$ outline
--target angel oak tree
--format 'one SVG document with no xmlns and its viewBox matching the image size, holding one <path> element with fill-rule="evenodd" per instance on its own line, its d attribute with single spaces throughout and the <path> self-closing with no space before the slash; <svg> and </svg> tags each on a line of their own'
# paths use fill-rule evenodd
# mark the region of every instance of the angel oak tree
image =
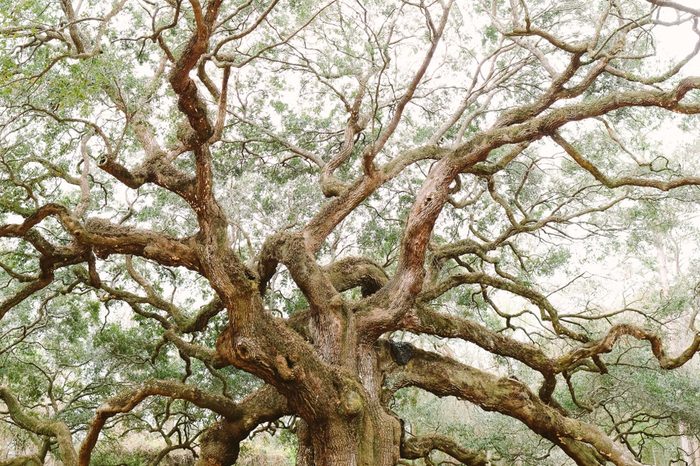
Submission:
<svg viewBox="0 0 700 466">
<path fill-rule="evenodd" d="M 561 450 L 577 465 L 636 465 L 651 461 L 644 439 L 681 435 L 658 424 L 682 426 L 690 445 L 700 416 L 640 409 L 631 417 L 613 408 L 613 398 L 586 408 L 580 380 L 609 380 L 609 371 L 671 370 L 695 363 L 700 341 L 691 308 L 652 300 L 615 309 L 615 300 L 595 291 L 575 299 L 587 260 L 610 253 L 651 260 L 644 248 L 596 250 L 594 245 L 629 237 L 632 223 L 662 236 L 674 208 L 686 213 L 675 224 L 692 218 L 700 178 L 691 153 L 700 111 L 700 76 L 692 76 L 700 49 L 699 10 L 690 0 L 479 0 L 391 1 L 115 0 L 111 2 L 25 0 L 2 3 L 0 221 L 2 283 L 0 373 L 7 464 L 42 464 L 53 456 L 66 465 L 88 465 L 104 441 L 113 446 L 123 432 L 149 432 L 162 436 L 164 446 L 152 465 L 179 448 L 191 451 L 199 465 L 230 465 L 238 459 L 241 442 L 260 426 L 293 418 L 299 465 L 395 465 L 440 451 L 469 466 L 499 462 L 494 455 L 441 433 L 417 437 L 390 407 L 403 387 L 457 398 L 517 420 L 544 439 L 541 461 Z M 462 356 L 466 341 L 518 369 L 519 377 Z M 647 285 L 671 303 L 672 286 L 666 274 Z M 658 131 L 666 131 L 667 144 L 658 144 Z M 691 248 L 676 257 L 687 261 Z"/>
</svg>

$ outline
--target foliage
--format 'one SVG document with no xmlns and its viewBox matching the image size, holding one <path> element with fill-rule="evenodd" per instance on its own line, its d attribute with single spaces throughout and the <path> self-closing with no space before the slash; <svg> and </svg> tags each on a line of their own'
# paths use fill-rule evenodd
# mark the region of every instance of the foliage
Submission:
<svg viewBox="0 0 700 466">
<path fill-rule="evenodd" d="M 0 461 L 31 454 L 34 462 L 62 461 L 66 465 L 165 464 L 178 452 L 202 464 L 392 464 L 401 461 L 527 464 L 635 465 L 700 462 L 688 449 L 700 448 L 698 294 L 698 119 L 700 100 L 698 9 L 689 2 L 633 0 L 332 1 L 328 2 L 117 0 L 113 1 L 0 1 L 0 401 Z M 134 437 L 150 445 L 141 452 L 129 450 Z"/>
</svg>

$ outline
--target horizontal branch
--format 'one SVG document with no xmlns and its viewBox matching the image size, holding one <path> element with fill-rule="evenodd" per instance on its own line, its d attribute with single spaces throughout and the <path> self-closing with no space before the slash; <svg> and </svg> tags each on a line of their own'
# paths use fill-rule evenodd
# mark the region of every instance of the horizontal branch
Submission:
<svg viewBox="0 0 700 466">
<path fill-rule="evenodd" d="M 180 351 L 187 356 L 195 358 L 210 364 L 215 368 L 219 368 L 226 367 L 228 364 L 222 356 L 214 350 L 204 346 L 188 342 L 177 335 L 172 329 L 169 329 L 164 332 L 164 338 L 174 344 L 178 349 Z"/>
<path fill-rule="evenodd" d="M 406 330 L 411 332 L 449 338 L 456 338 L 473 343 L 491 353 L 517 360 L 542 374 L 545 380 L 540 393 L 540 398 L 547 402 L 556 383 L 554 376 L 570 369 L 586 358 L 594 358 L 602 354 L 611 352 L 615 344 L 624 336 L 630 336 L 639 340 L 650 342 L 653 353 L 661 368 L 669 370 L 682 366 L 700 352 L 700 333 L 696 333 L 690 345 L 676 357 L 667 356 L 661 337 L 651 332 L 630 324 L 619 324 L 612 327 L 604 337 L 557 357 L 549 357 L 539 346 L 519 341 L 492 330 L 470 319 L 441 313 L 423 305 L 412 308 L 407 312 L 394 330 Z"/>
<path fill-rule="evenodd" d="M 404 441 L 401 446 L 401 457 L 407 459 L 418 459 L 427 457 L 432 450 L 438 450 L 443 452 L 467 466 L 488 466 L 490 463 L 486 454 L 482 452 L 478 452 L 458 445 L 455 441 L 446 436 L 436 434 L 431 435 L 411 438 Z"/>
<path fill-rule="evenodd" d="M 682 177 L 668 181 L 626 176 L 618 178 L 609 178 L 599 169 L 592 163 L 585 158 L 576 148 L 562 137 L 558 132 L 554 132 L 550 137 L 554 141 L 582 168 L 587 171 L 598 181 L 608 188 L 612 189 L 623 186 L 627 186 L 650 187 L 664 191 L 668 191 L 683 186 L 696 186 L 700 185 L 700 177 L 694 176 Z"/>
<path fill-rule="evenodd" d="M 584 342 L 588 342 L 588 337 L 583 334 L 573 332 L 561 324 L 557 310 L 545 295 L 523 284 L 514 281 L 492 276 L 482 272 L 466 272 L 455 274 L 449 277 L 422 292 L 420 298 L 422 301 L 427 302 L 436 298 L 455 287 L 467 284 L 475 284 L 487 286 L 506 291 L 518 296 L 521 296 L 540 308 L 542 318 L 551 321 L 554 329 L 557 333 L 568 336 L 576 340 Z"/>
<path fill-rule="evenodd" d="M 589 466 L 603 464 L 602 458 L 619 466 L 642 466 L 622 446 L 614 442 L 598 428 L 563 415 L 557 410 L 544 403 L 521 382 L 512 378 L 502 378 L 460 363 L 450 358 L 412 347 L 408 361 L 404 361 L 404 365 L 396 365 L 387 380 L 390 389 L 395 390 L 408 386 L 415 386 L 440 396 L 452 396 L 472 402 L 487 411 L 496 411 L 519 420 L 535 432 L 559 446 L 580 465 Z"/>
<path fill-rule="evenodd" d="M 199 260 L 191 247 L 186 241 L 176 239 L 163 234 L 147 230 L 115 224 L 100 218 L 90 218 L 83 225 L 63 206 L 56 204 L 46 204 L 20 224 L 0 225 L 0 237 L 24 237 L 30 229 L 49 216 L 56 216 L 67 232 L 80 244 L 91 247 L 98 257 L 105 257 L 111 254 L 130 254 L 152 259 L 163 265 L 172 266 L 183 266 L 192 270 L 199 270 Z"/>
<path fill-rule="evenodd" d="M 406 313 L 396 330 L 406 330 L 410 332 L 437 336 L 447 338 L 456 338 L 473 343 L 485 350 L 498 355 L 515 359 L 522 362 L 529 367 L 548 376 L 554 375 L 557 371 L 554 361 L 547 356 L 539 346 L 519 341 L 492 330 L 470 319 L 438 312 L 424 305 L 417 306 Z"/>
<path fill-rule="evenodd" d="M 558 358 L 555 362 L 555 366 L 557 373 L 565 370 L 584 358 L 592 357 L 601 354 L 611 352 L 616 342 L 623 336 L 630 336 L 638 340 L 648 341 L 651 345 L 652 351 L 662 369 L 674 369 L 683 365 L 695 356 L 700 350 L 700 332 L 696 332 L 693 340 L 689 347 L 676 357 L 667 356 L 661 337 L 649 331 L 630 324 L 619 324 L 612 327 L 604 337 Z"/>
<path fill-rule="evenodd" d="M 647 0 L 648 2 L 661 7 L 666 7 L 689 13 L 695 16 L 700 16 L 700 9 L 694 8 L 676 1 L 668 0 Z"/>
</svg>

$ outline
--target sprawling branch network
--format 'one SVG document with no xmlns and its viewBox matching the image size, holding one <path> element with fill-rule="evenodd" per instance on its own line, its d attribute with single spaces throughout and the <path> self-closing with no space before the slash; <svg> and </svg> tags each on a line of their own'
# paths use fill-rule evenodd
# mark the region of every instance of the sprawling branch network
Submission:
<svg viewBox="0 0 700 466">
<path fill-rule="evenodd" d="M 695 205 L 699 177 L 674 159 L 673 149 L 634 140 L 647 129 L 644 118 L 698 126 L 700 78 L 687 71 L 700 53 L 699 11 L 685 2 L 655 0 L 578 2 L 521 1 L 329 2 L 118 1 L 109 6 L 63 0 L 2 13 L 1 116 L 0 182 L 1 236 L 0 365 L 1 420 L 32 438 L 37 451 L 20 451 L 0 464 L 42 464 L 52 455 L 68 466 L 87 466 L 112 432 L 151 431 L 165 442 L 153 465 L 175 450 L 189 450 L 199 466 L 235 464 L 242 441 L 262 427 L 293 419 L 298 465 L 391 465 L 441 454 L 473 466 L 510 460 L 438 432 L 410 432 L 394 407 L 401 390 L 415 388 L 441 397 L 450 396 L 518 420 L 581 466 L 647 464 L 646 439 L 679 437 L 689 465 L 698 459 L 687 419 L 655 415 L 653 407 L 630 419 L 611 408 L 615 399 L 601 399 L 592 407 L 581 403 L 574 379 L 631 367 L 671 370 L 697 362 L 700 340 L 693 300 L 674 307 L 663 246 L 658 245 L 660 312 L 648 302 L 599 310 L 578 300 L 563 305 L 558 293 L 583 280 L 580 275 L 555 291 L 545 269 L 556 248 L 579 250 L 596 238 L 614 238 L 642 216 L 621 219 L 639 206 Z M 680 56 L 664 57 L 659 30 L 679 30 L 693 39 Z M 56 341 L 107 348 L 100 356 L 61 350 Z M 485 370 L 494 357 L 529 374 L 522 382 L 513 373 Z M 463 361 L 466 342 L 488 354 L 480 365 Z M 38 387 L 22 392 L 24 371 L 40 373 Z M 642 218 L 649 231 L 668 232 L 661 219 Z M 674 422 L 665 432 L 649 419 L 668 419 Z M 681 277 L 681 246 L 676 245 L 676 275 Z"/>
</svg>

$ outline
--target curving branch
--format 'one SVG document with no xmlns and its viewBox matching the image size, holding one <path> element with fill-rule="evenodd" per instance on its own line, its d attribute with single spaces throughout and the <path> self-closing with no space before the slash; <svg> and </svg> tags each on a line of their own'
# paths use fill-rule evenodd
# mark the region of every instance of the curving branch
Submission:
<svg viewBox="0 0 700 466">
<path fill-rule="evenodd" d="M 118 414 L 130 412 L 147 397 L 154 396 L 164 396 L 169 398 L 185 400 L 201 408 L 209 410 L 228 418 L 234 418 L 241 417 L 241 409 L 238 404 L 226 397 L 208 392 L 187 384 L 171 380 L 148 380 L 139 387 L 124 392 L 110 399 L 97 409 L 94 419 L 91 423 L 80 449 L 79 466 L 89 466 L 92 452 L 97 442 L 99 435 L 105 424 L 110 418 Z"/>
<path fill-rule="evenodd" d="M 690 6 L 682 4 L 682 3 L 670 0 L 645 0 L 657 6 L 671 8 L 692 14 L 694 16 L 700 16 L 700 9 L 694 8 Z"/>
<path fill-rule="evenodd" d="M 375 293 L 385 285 L 388 281 L 388 276 L 382 267 L 370 259 L 362 257 L 347 257 L 335 261 L 323 268 L 325 273 L 327 274 L 335 289 L 341 292 L 355 288 L 360 286 L 363 296 L 368 296 Z"/>
<path fill-rule="evenodd" d="M 568 155 L 582 168 L 587 171 L 598 181 L 608 188 L 612 189 L 624 186 L 633 186 L 654 188 L 663 191 L 667 191 L 684 186 L 696 186 L 700 185 L 700 177 L 693 176 L 683 177 L 668 181 L 627 176 L 618 178 L 610 178 L 604 174 L 594 164 L 589 161 L 571 144 L 567 141 L 557 132 L 553 132 L 550 138 L 563 148 Z"/>
<path fill-rule="evenodd" d="M 173 319 L 180 332 L 185 333 L 191 333 L 204 330 L 210 319 L 214 317 L 224 309 L 223 304 L 217 295 L 208 303 L 203 305 L 191 316 L 171 302 L 165 299 L 157 293 L 155 289 L 135 268 L 132 261 L 131 256 L 126 256 L 126 268 L 129 274 L 146 292 L 146 297 L 144 298 L 122 290 L 117 290 L 109 287 L 101 286 L 117 299 L 121 299 L 130 303 L 143 303 L 147 302 L 157 308 L 167 312 Z"/>
<path fill-rule="evenodd" d="M 7 387 L 0 386 L 0 397 L 7 407 L 11 418 L 21 428 L 39 435 L 52 437 L 56 438 L 61 459 L 64 465 L 69 466 L 78 466 L 78 457 L 72 442 L 72 437 L 70 429 L 64 422 L 57 420 L 41 418 L 23 408 L 17 399 Z"/>
<path fill-rule="evenodd" d="M 658 361 L 661 368 L 666 369 L 675 369 L 685 364 L 700 352 L 700 332 L 695 332 L 694 338 L 690 345 L 676 357 L 667 356 L 661 337 L 649 331 L 630 324 L 619 324 L 613 326 L 604 337 L 558 358 L 555 363 L 556 371 L 561 372 L 569 368 L 582 359 L 596 356 L 602 354 L 611 352 L 616 342 L 623 336 L 629 336 L 642 341 L 648 341 L 651 345 L 652 352 Z"/>
<path fill-rule="evenodd" d="M 10 224 L 0 226 L 0 237 L 25 237 L 31 228 L 49 216 L 56 216 L 67 232 L 80 244 L 91 247 L 98 257 L 105 257 L 111 254 L 130 254 L 152 259 L 164 265 L 177 266 L 183 266 L 192 270 L 200 270 L 199 260 L 186 240 L 180 240 L 148 230 L 114 224 L 106 220 L 97 218 L 90 218 L 83 225 L 63 206 L 56 204 L 47 204 L 37 210 L 20 224 Z"/>
<path fill-rule="evenodd" d="M 545 379 L 545 383 L 540 391 L 540 398 L 547 402 L 556 384 L 555 375 L 563 370 L 558 366 L 556 361 L 546 355 L 544 351 L 537 345 L 519 341 L 492 330 L 470 319 L 446 314 L 433 310 L 425 305 L 421 305 L 413 308 L 407 312 L 396 328 L 415 333 L 431 335 L 448 338 L 458 338 L 475 344 L 485 350 L 498 355 L 511 358 L 520 361 L 529 367 L 541 373 Z"/>
<path fill-rule="evenodd" d="M 83 224 L 64 207 L 57 204 L 48 204 L 38 209 L 20 224 L 0 225 L 0 237 L 12 237 L 27 240 L 41 253 L 39 276 L 13 295 L 0 303 L 0 319 L 12 308 L 53 282 L 55 269 L 85 262 L 91 267 L 88 283 L 100 288 L 99 277 L 94 268 L 94 255 L 103 258 L 113 254 L 132 254 L 153 259 L 165 265 L 183 266 L 195 270 L 199 269 L 199 260 L 188 243 L 149 230 L 145 230 L 114 224 L 104 219 L 90 218 Z M 74 243 L 68 247 L 54 247 L 32 228 L 48 217 L 57 217 L 66 231 L 73 237 Z M 205 308 L 196 319 L 203 319 L 214 312 L 215 308 Z"/>
<path fill-rule="evenodd" d="M 455 441 L 446 436 L 435 434 L 424 436 L 411 438 L 404 441 L 401 446 L 401 457 L 408 459 L 418 459 L 428 457 L 431 451 L 438 450 L 443 452 L 467 466 L 487 466 L 491 465 L 486 454 L 482 452 L 478 452 L 458 445 Z"/>
<path fill-rule="evenodd" d="M 196 85 L 189 75 L 196 65 L 201 56 L 207 51 L 209 41 L 222 1 L 216 0 L 208 2 L 206 12 L 203 12 L 199 0 L 191 0 L 190 2 L 193 8 L 195 21 L 195 30 L 176 63 L 170 75 L 170 83 L 173 89 L 178 96 L 178 107 L 187 117 L 191 127 L 194 131 L 192 136 L 194 145 L 210 140 L 215 130 L 209 120 L 208 110 L 198 93 Z"/>
<path fill-rule="evenodd" d="M 410 357 L 403 365 L 395 364 L 387 380 L 390 389 L 395 390 L 409 386 L 415 386 L 440 396 L 454 396 L 471 402 L 488 411 L 496 411 L 519 420 L 525 424 L 532 430 L 557 445 L 579 465 L 588 466 L 597 466 L 604 463 L 603 459 L 609 461 L 618 466 L 641 466 L 622 445 L 616 444 L 602 431 L 596 427 L 565 416 L 556 409 L 545 404 L 520 381 L 510 378 L 501 378 L 475 368 L 459 363 L 453 359 L 413 347 L 410 352 Z"/>
<path fill-rule="evenodd" d="M 435 223 L 444 206 L 448 202 L 451 191 L 450 187 L 459 173 L 485 160 L 493 150 L 508 144 L 515 144 L 536 140 L 553 133 L 565 124 L 603 115 L 617 109 L 628 107 L 658 107 L 680 113 L 695 114 L 700 113 L 700 105 L 681 103 L 690 90 L 700 89 L 700 77 L 691 77 L 683 80 L 671 91 L 629 91 L 603 97 L 594 101 L 571 104 L 557 108 L 521 123 L 504 126 L 496 126 L 490 130 L 482 132 L 435 163 L 417 195 L 408 216 L 401 243 L 397 271 L 383 293 L 385 307 L 375 306 L 372 319 L 375 323 L 372 327 L 377 330 L 367 338 L 378 338 L 383 328 L 392 327 L 411 306 L 422 287 L 425 276 L 424 264 L 426 252 Z M 549 316 L 558 332 L 585 342 L 585 335 L 575 333 L 559 324 L 556 314 L 550 312 Z"/>
<path fill-rule="evenodd" d="M 427 302 L 458 286 L 466 284 L 477 284 L 492 287 L 512 293 L 528 300 L 540 308 L 542 319 L 551 321 L 554 329 L 558 334 L 566 335 L 578 341 L 587 342 L 588 336 L 574 332 L 565 327 L 560 320 L 558 311 L 545 295 L 513 279 L 498 278 L 482 272 L 464 272 L 451 275 L 438 283 L 422 292 L 419 299 Z"/>
<path fill-rule="evenodd" d="M 171 342 L 182 353 L 187 356 L 196 358 L 209 364 L 215 368 L 222 368 L 228 366 L 228 364 L 224 358 L 216 351 L 204 346 L 188 342 L 180 337 L 171 329 L 167 329 L 163 335 L 164 339 Z"/>
<path fill-rule="evenodd" d="M 224 466 L 234 464 L 237 460 L 240 448 L 240 442 L 247 438 L 252 431 L 260 424 L 277 420 L 281 417 L 292 413 L 285 398 L 278 393 L 275 389 L 269 386 L 265 386 L 241 401 L 236 416 L 225 418 L 215 423 L 205 431 L 202 437 L 202 445 L 199 458 L 196 465 L 201 466 L 219 465 Z"/>
<path fill-rule="evenodd" d="M 30 282 L 30 283 L 11 296 L 1 302 L 0 303 L 0 320 L 13 308 L 37 292 L 45 288 L 53 282 L 54 276 L 52 268 L 42 272 L 39 278 Z"/>
<path fill-rule="evenodd" d="M 318 252 L 323 243 L 335 228 L 363 202 L 369 198 L 377 189 L 403 172 L 406 167 L 422 160 L 438 160 L 451 152 L 434 145 L 427 145 L 404 151 L 384 166 L 372 177 L 362 176 L 356 179 L 343 193 L 322 205 L 318 211 L 304 227 L 302 231 L 307 249 L 314 253 Z"/>
<path fill-rule="evenodd" d="M 553 390 L 556 384 L 555 375 L 564 373 L 577 366 L 583 360 L 589 358 L 596 359 L 599 355 L 611 352 L 615 344 L 624 336 L 630 336 L 639 340 L 650 342 L 653 353 L 661 368 L 669 370 L 682 366 L 700 352 L 700 333 L 696 332 L 692 343 L 676 357 L 667 356 L 661 337 L 651 332 L 630 324 L 619 324 L 612 327 L 604 337 L 556 357 L 550 357 L 537 345 L 519 341 L 492 330 L 470 319 L 445 314 L 431 309 L 425 305 L 419 305 L 407 312 L 394 330 L 405 330 L 416 333 L 451 338 L 458 338 L 475 344 L 490 353 L 514 359 L 541 373 L 545 379 L 539 394 L 542 401 L 549 402 Z"/>
</svg>

